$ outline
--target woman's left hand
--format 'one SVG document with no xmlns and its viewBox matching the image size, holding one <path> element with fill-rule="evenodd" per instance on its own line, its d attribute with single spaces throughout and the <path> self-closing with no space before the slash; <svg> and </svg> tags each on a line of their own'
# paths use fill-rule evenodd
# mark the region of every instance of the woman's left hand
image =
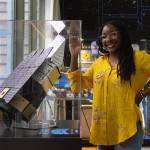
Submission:
<svg viewBox="0 0 150 150">
<path fill-rule="evenodd" d="M 136 96 L 135 98 L 135 102 L 139 107 L 139 105 L 143 99 L 144 98 L 141 94 L 140 92 L 142 91 L 139 91 Z"/>
</svg>

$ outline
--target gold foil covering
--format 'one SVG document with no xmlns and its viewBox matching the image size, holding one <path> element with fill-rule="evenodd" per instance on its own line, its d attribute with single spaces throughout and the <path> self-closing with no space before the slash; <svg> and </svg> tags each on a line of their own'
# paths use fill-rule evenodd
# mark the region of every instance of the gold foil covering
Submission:
<svg viewBox="0 0 150 150">
<path fill-rule="evenodd" d="M 0 92 L 0 98 L 3 98 L 10 89 L 11 88 L 4 88 L 3 91 Z"/>
<path fill-rule="evenodd" d="M 20 95 L 15 96 L 12 100 L 11 100 L 9 104 L 19 111 L 19 112 L 23 112 L 23 111 L 27 106 L 29 103 L 29 101 Z"/>
<path fill-rule="evenodd" d="M 40 83 L 44 89 L 46 93 L 48 90 L 49 89 L 51 89 L 53 85 L 52 84 L 48 77 L 47 76 L 41 81 L 40 82 Z"/>
<path fill-rule="evenodd" d="M 53 83 L 60 77 L 60 74 L 58 68 L 57 67 L 53 69 L 48 75 L 49 80 Z"/>
<path fill-rule="evenodd" d="M 28 120 L 30 120 L 31 119 L 33 114 L 35 114 L 36 110 L 36 108 L 31 104 L 29 104 L 23 112 L 23 116 Z"/>
</svg>

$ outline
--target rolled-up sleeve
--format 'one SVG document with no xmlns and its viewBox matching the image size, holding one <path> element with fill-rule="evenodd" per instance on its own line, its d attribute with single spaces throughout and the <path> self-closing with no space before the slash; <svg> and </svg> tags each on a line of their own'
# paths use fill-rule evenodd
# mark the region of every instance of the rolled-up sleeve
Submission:
<svg viewBox="0 0 150 150">
<path fill-rule="evenodd" d="M 82 74 L 80 70 L 72 71 L 74 72 L 68 71 L 67 74 L 69 81 L 71 89 L 73 92 L 79 92 L 81 88 L 82 89 L 91 89 L 93 86 L 93 66 L 91 65 L 86 72 Z"/>
</svg>

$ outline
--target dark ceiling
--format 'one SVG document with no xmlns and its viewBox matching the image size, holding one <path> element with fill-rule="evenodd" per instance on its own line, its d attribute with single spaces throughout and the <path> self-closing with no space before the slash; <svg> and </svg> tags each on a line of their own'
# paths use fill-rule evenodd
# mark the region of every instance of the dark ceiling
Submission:
<svg viewBox="0 0 150 150">
<path fill-rule="evenodd" d="M 140 38 L 149 38 L 150 28 L 149 23 L 150 25 L 150 0 L 60 0 L 61 12 L 61 19 L 66 20 L 74 20 L 72 19 L 82 20 L 82 33 L 83 38 L 87 38 L 92 39 L 97 37 L 98 35 L 98 30 L 101 25 L 105 22 L 109 20 L 115 19 L 116 20 L 121 20 L 125 23 L 131 34 L 133 40 L 136 40 Z"/>
</svg>

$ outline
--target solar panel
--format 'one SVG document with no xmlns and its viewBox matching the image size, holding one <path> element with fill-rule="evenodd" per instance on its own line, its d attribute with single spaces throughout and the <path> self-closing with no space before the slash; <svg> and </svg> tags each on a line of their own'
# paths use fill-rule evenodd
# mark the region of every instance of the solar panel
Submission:
<svg viewBox="0 0 150 150">
<path fill-rule="evenodd" d="M 30 53 L 14 70 L 10 75 L 3 83 L 0 87 L 0 98 L 4 100 L 0 100 L 0 109 L 1 109 L 7 112 L 8 110 L 9 114 L 13 113 L 9 111 L 13 108 L 14 112 L 20 112 L 25 120 L 30 120 L 43 99 L 46 95 L 48 90 L 52 87 L 54 82 L 58 79 L 60 75 L 60 71 L 61 67 L 63 64 L 64 50 L 65 46 L 65 40 L 66 39 L 59 35 L 52 42 L 50 47 L 46 49 L 39 49 Z M 6 109 L 7 107 L 11 107 L 11 109 Z M 12 114 L 13 118 L 14 114 Z"/>
<path fill-rule="evenodd" d="M 50 48 L 46 49 L 41 49 L 33 52 L 26 57 L 16 68 L 5 81 L 4 81 L 2 85 L 0 85 L 1 90 L 0 92 L 6 88 L 9 88 L 9 91 L 4 95 L 3 99 L 4 99 L 6 103 L 9 103 L 11 100 L 15 95 L 23 86 L 36 71 L 39 67 L 44 61 L 47 57 L 50 52 L 51 52 L 52 48 L 51 46 Z"/>
</svg>

